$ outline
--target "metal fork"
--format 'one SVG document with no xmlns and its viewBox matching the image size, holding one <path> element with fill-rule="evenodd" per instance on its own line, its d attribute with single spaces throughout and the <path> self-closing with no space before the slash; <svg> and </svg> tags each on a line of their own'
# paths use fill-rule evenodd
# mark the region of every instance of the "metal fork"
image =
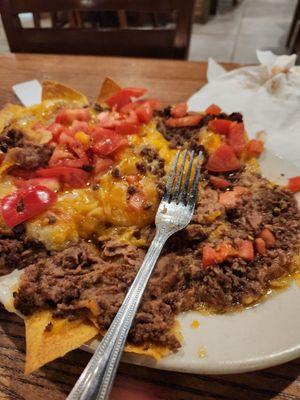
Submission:
<svg viewBox="0 0 300 400">
<path fill-rule="evenodd" d="M 196 202 L 201 165 L 203 157 L 201 151 L 196 159 L 193 152 L 183 151 L 185 152 L 178 152 L 175 158 L 172 170 L 167 183 L 166 188 L 155 218 L 156 228 L 156 233 L 138 273 L 127 294 L 123 303 L 104 337 L 98 346 L 94 354 L 72 390 L 66 400 L 107 400 L 110 392 L 127 337 L 149 279 L 165 243 L 170 236 L 188 225 L 192 218 Z"/>
</svg>

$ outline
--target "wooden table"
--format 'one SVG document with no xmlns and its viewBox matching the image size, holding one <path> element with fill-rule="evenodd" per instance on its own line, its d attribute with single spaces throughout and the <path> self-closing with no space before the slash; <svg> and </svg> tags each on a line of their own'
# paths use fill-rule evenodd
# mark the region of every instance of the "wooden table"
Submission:
<svg viewBox="0 0 300 400">
<path fill-rule="evenodd" d="M 205 83 L 206 63 L 175 61 L 167 61 L 88 57 L 29 55 L 8 55 L 0 55 L 0 104 L 16 101 L 11 89 L 13 84 L 32 79 L 53 79 L 71 85 L 89 95 L 90 99 L 94 99 L 101 81 L 108 75 L 115 79 L 122 85 L 132 86 L 136 85 L 148 87 L 150 91 L 149 95 L 161 98 L 165 103 L 185 100 Z M 121 388 L 136 388 L 152 395 L 151 399 L 158 398 L 168 400 L 211 400 L 215 399 L 226 400 L 261 400 L 274 399 L 291 400 L 300 399 L 300 359 L 274 368 L 253 373 L 222 376 L 201 376 L 161 371 L 121 364 L 115 386 L 113 400 L 125 400 L 125 395 Z M 14 315 L 8 313 L 0 308 L 0 400 L 61 400 L 65 398 L 89 359 L 90 355 L 79 350 L 73 352 L 65 357 L 50 364 L 30 376 L 23 376 L 24 360 L 24 330 L 22 321 Z M 127 394 L 126 400 L 142 400 L 141 391 L 134 397 Z M 234 65 L 227 65 L 229 69 Z"/>
</svg>

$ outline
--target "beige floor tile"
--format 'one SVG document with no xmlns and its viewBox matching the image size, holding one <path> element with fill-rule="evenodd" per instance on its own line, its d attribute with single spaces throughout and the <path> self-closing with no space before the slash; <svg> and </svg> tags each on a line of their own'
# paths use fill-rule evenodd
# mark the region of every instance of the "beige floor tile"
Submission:
<svg viewBox="0 0 300 400">
<path fill-rule="evenodd" d="M 190 47 L 189 60 L 200 61 L 207 61 L 208 58 L 211 57 L 218 61 L 226 61 L 230 60 L 234 47 L 235 41 L 235 36 L 216 34 L 216 35 L 193 34 Z"/>
<path fill-rule="evenodd" d="M 240 6 L 234 9 L 215 16 L 211 16 L 209 20 L 206 24 L 194 24 L 193 29 L 193 33 L 200 34 L 224 34 L 233 35 L 238 33 L 240 25 L 242 21 L 242 3 Z"/>
<path fill-rule="evenodd" d="M 258 19 L 267 17 L 270 18 L 291 18 L 296 5 L 297 0 L 248 0 L 245 6 L 244 17 L 253 17 Z"/>
<path fill-rule="evenodd" d="M 266 17 L 264 18 L 244 17 L 242 20 L 239 33 L 243 35 L 243 34 L 252 35 L 265 35 L 274 36 L 286 35 L 288 31 L 291 22 L 291 18 L 282 18 L 278 19 Z"/>
<path fill-rule="evenodd" d="M 257 63 L 256 50 L 270 50 L 277 54 L 282 54 L 287 51 L 282 43 L 282 39 L 280 36 L 278 37 L 255 35 L 240 35 L 237 40 L 235 48 L 232 59 L 233 62 L 244 63 Z"/>
</svg>

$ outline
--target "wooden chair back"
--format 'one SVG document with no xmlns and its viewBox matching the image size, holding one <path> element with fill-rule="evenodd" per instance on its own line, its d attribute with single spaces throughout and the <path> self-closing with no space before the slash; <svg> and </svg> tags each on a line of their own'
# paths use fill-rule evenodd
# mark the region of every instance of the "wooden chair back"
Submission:
<svg viewBox="0 0 300 400">
<path fill-rule="evenodd" d="M 50 0 L 46 1 L 42 0 L 0 0 L 0 9 L 3 22 L 10 48 L 12 52 L 52 53 L 63 54 L 89 54 L 162 58 L 186 58 L 188 53 L 191 31 L 194 4 L 194 0 Z M 89 28 L 82 23 L 82 18 L 89 13 L 99 13 L 112 10 L 117 13 L 120 22 L 119 26 L 102 28 L 93 24 Z M 126 12 L 142 14 L 149 13 L 153 15 L 154 26 L 131 27 L 127 25 Z M 23 13 L 32 13 L 34 18 L 34 26 L 30 28 L 23 28 L 19 15 Z M 157 15 L 173 16 L 174 24 L 160 26 L 156 19 Z M 41 13 L 49 13 L 51 20 L 51 27 L 42 28 L 39 17 Z M 58 15 L 66 15 L 68 23 L 59 23 Z"/>
</svg>

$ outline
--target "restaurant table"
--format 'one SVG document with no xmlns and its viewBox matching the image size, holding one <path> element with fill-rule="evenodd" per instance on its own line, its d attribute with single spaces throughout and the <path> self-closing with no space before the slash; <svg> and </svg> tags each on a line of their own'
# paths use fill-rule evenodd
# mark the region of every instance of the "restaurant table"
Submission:
<svg viewBox="0 0 300 400">
<path fill-rule="evenodd" d="M 185 100 L 205 84 L 207 63 L 197 62 L 173 61 L 99 57 L 14 54 L 1 54 L 0 59 L 0 102 L 2 107 L 6 102 L 17 102 L 11 88 L 13 84 L 33 79 L 51 79 L 65 83 L 87 94 L 91 101 L 96 97 L 99 86 L 106 76 L 110 76 L 122 85 L 129 86 L 140 86 L 149 88 L 149 96 L 159 97 L 165 104 L 179 102 Z M 156 370 L 122 363 L 119 369 L 112 400 L 128 399 L 133 400 L 144 400 L 142 392 L 164 400 L 215 400 L 251 400 L 274 399 L 291 400 L 300 399 L 300 359 L 288 363 L 261 371 L 243 374 L 208 376 Z M 58 360 L 51 363 L 29 376 L 23 375 L 25 342 L 23 322 L 16 316 L 0 308 L 0 400 L 60 400 L 66 397 L 90 358 L 90 354 L 77 350 Z M 123 389 L 139 390 L 135 396 Z M 223 64 L 229 69 L 235 68 L 233 64 Z"/>
</svg>

